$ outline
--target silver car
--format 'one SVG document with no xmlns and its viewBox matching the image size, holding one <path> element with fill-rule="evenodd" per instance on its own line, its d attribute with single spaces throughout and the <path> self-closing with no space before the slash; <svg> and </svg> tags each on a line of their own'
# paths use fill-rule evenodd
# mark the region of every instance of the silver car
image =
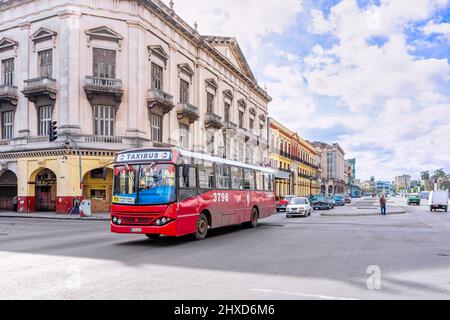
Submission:
<svg viewBox="0 0 450 320">
<path fill-rule="evenodd" d="M 301 216 L 306 217 L 311 215 L 312 209 L 310 201 L 307 198 L 303 197 L 297 197 L 292 199 L 286 208 L 286 217 L 289 218 L 295 216 Z"/>
</svg>

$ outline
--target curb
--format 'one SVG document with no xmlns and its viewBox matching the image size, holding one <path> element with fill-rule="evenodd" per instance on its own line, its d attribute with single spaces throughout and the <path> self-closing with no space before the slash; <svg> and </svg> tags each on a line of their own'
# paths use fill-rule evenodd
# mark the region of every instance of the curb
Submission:
<svg viewBox="0 0 450 320">
<path fill-rule="evenodd" d="M 71 221 L 73 220 L 78 221 L 108 221 L 111 219 L 107 218 L 83 218 L 79 217 L 75 218 L 53 217 L 39 216 L 33 216 L 13 215 L 0 215 L 0 218 L 14 218 L 33 219 L 56 220 Z"/>
</svg>

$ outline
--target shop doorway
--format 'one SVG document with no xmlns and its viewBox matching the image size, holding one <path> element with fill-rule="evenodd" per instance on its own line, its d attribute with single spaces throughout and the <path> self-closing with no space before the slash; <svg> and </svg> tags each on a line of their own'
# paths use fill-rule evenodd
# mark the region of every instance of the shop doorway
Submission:
<svg viewBox="0 0 450 320">
<path fill-rule="evenodd" d="M 113 170 L 108 168 L 101 168 L 92 170 L 85 174 L 83 181 L 83 199 L 91 199 L 91 208 L 92 212 L 96 213 L 101 212 L 109 212 L 112 199 L 112 190 Z"/>
<path fill-rule="evenodd" d="M 0 173 L 0 210 L 6 210 L 10 211 L 15 209 L 14 206 L 14 200 L 17 196 L 17 177 L 15 173 L 9 170 L 7 170 Z"/>
<path fill-rule="evenodd" d="M 44 169 L 36 175 L 35 194 L 36 194 L 35 203 L 36 211 L 56 211 L 56 204 L 57 184 L 57 180 L 56 176 L 54 172 L 48 169 Z"/>
</svg>

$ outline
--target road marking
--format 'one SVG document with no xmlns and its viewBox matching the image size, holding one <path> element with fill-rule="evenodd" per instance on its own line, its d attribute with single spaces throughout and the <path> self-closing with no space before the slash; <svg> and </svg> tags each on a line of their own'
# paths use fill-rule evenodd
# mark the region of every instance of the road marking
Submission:
<svg viewBox="0 0 450 320">
<path fill-rule="evenodd" d="M 287 295 L 291 295 L 303 297 L 318 299 L 331 300 L 357 300 L 359 299 L 340 297 L 329 296 L 323 295 L 319 295 L 296 292 L 282 291 L 277 290 L 259 289 L 251 289 L 251 291 L 266 293 L 274 293 Z"/>
</svg>

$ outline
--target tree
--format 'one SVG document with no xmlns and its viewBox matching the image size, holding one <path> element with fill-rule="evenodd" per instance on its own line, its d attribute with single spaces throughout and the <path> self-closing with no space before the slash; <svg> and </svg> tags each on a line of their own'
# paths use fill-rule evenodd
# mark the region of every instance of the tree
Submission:
<svg viewBox="0 0 450 320">
<path fill-rule="evenodd" d="M 430 172 L 428 171 L 425 171 L 421 172 L 421 180 L 424 181 L 428 181 L 430 178 Z"/>
<path fill-rule="evenodd" d="M 439 169 L 434 172 L 434 174 L 433 178 L 436 179 L 445 179 L 447 176 L 443 168 Z"/>
<path fill-rule="evenodd" d="M 375 182 L 375 178 L 373 175 L 370 179 L 371 182 Z"/>
</svg>

